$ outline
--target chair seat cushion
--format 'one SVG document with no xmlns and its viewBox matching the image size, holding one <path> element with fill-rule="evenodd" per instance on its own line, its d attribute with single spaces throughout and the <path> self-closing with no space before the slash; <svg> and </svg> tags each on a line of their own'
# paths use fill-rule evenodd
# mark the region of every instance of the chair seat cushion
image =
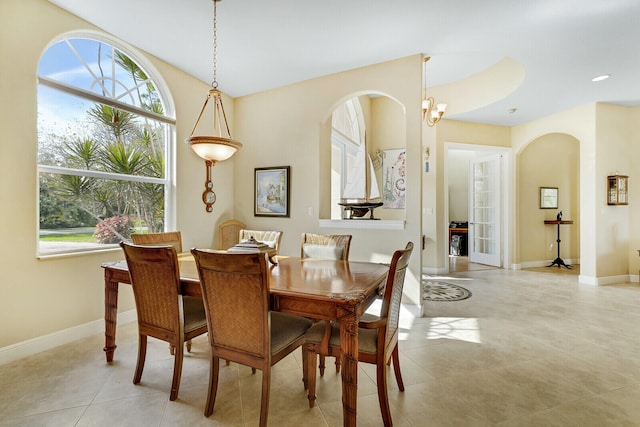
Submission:
<svg viewBox="0 0 640 427">
<path fill-rule="evenodd" d="M 337 246 L 333 246 L 313 244 L 303 244 L 303 258 L 308 258 L 338 259 L 339 260 L 343 258 L 343 254 L 344 248 Z"/>
<path fill-rule="evenodd" d="M 184 329 L 185 333 L 198 329 L 206 325 L 206 317 L 202 298 L 197 297 L 183 296 Z"/>
<path fill-rule="evenodd" d="M 377 352 L 377 345 L 378 329 L 367 329 L 359 328 L 358 337 L 358 350 L 363 353 L 374 354 Z M 324 335 L 325 329 L 325 321 L 321 321 L 314 324 L 309 330 L 306 337 L 306 341 L 311 343 L 320 344 Z M 332 322 L 331 335 L 329 342 L 329 346 L 339 348 L 340 346 L 340 331 L 339 324 Z M 362 316 L 362 321 L 365 321 L 365 317 L 372 320 L 377 319 L 376 316 L 366 314 Z"/>
<path fill-rule="evenodd" d="M 270 312 L 271 322 L 271 344 L 272 354 L 275 354 L 293 342 L 306 334 L 308 329 L 312 326 L 313 322 L 306 318 L 289 314 L 277 312 Z"/>
</svg>

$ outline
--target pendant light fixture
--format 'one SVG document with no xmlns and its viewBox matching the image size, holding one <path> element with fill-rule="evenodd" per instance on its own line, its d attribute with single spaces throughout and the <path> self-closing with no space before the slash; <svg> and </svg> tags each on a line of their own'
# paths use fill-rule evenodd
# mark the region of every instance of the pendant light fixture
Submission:
<svg viewBox="0 0 640 427">
<path fill-rule="evenodd" d="M 436 105 L 433 97 L 427 97 L 426 72 L 426 62 L 430 60 L 430 56 L 425 56 L 423 60 L 423 74 L 424 72 L 423 91 L 424 91 L 422 103 L 423 119 L 429 127 L 433 127 L 439 121 L 440 121 L 446 110 L 447 104 L 441 103 Z"/>
<path fill-rule="evenodd" d="M 229 158 L 242 147 L 242 143 L 232 139 L 222 102 L 221 93 L 218 89 L 217 74 L 217 2 L 222 0 L 212 0 L 213 4 L 213 80 L 202 108 L 190 136 L 185 141 L 199 157 L 205 160 L 206 172 L 205 190 L 202 195 L 202 199 L 206 206 L 206 212 L 212 212 L 216 198 L 211 177 L 211 168 L 219 161 L 223 161 Z M 213 109 L 213 132 L 209 135 L 196 135 L 196 129 L 210 101 Z"/>
</svg>

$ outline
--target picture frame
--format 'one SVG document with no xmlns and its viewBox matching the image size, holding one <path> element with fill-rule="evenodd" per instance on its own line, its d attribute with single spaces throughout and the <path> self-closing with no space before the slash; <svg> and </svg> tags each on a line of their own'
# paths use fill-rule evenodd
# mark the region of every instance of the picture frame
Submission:
<svg viewBox="0 0 640 427">
<path fill-rule="evenodd" d="M 269 167 L 255 168 L 254 173 L 254 216 L 269 217 L 290 217 L 290 166 L 280 166 L 276 167 Z"/>
<path fill-rule="evenodd" d="M 383 150 L 382 155 L 382 200 L 383 204 L 382 208 L 387 209 L 404 209 L 406 202 L 406 149 L 397 149 Z"/>
<path fill-rule="evenodd" d="M 558 187 L 539 187 L 539 199 L 540 209 L 558 209 Z"/>
</svg>

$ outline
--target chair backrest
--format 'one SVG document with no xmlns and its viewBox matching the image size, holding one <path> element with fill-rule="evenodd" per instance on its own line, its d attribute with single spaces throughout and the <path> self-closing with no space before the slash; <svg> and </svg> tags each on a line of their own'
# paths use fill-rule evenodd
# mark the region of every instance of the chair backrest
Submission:
<svg viewBox="0 0 640 427">
<path fill-rule="evenodd" d="M 154 330 L 154 336 L 161 331 L 179 335 L 182 322 L 179 301 L 180 277 L 176 250 L 172 245 L 160 246 L 140 246 L 121 242 L 121 246 L 125 255 L 131 280 L 137 312 L 138 323 Z"/>
<path fill-rule="evenodd" d="M 149 246 L 159 246 L 170 245 L 174 247 L 177 253 L 182 253 L 182 246 L 181 231 L 173 231 L 171 232 L 140 234 L 132 234 L 131 237 L 132 242 L 136 245 Z"/>
<path fill-rule="evenodd" d="M 197 249 L 192 249 L 198 270 L 209 331 L 209 337 L 212 354 L 218 357 L 255 367 L 261 368 L 267 361 L 270 365 L 271 349 L 269 322 L 269 276 L 266 253 L 222 253 Z"/>
<path fill-rule="evenodd" d="M 265 243 L 276 250 L 276 253 L 278 253 L 283 231 L 267 231 L 253 230 L 241 229 L 239 232 L 239 242 L 253 237 L 256 241 Z"/>
<path fill-rule="evenodd" d="M 322 258 L 329 259 L 348 260 L 351 239 L 353 235 L 323 235 L 307 233 L 302 233 L 301 258 Z"/>
<path fill-rule="evenodd" d="M 405 249 L 397 250 L 393 254 L 385 286 L 382 305 L 380 314 L 380 318 L 387 318 L 385 334 L 385 361 L 394 349 L 398 339 L 399 317 L 405 276 L 409 261 L 413 248 L 413 242 L 408 242 Z"/>
<path fill-rule="evenodd" d="M 224 250 L 228 249 L 238 243 L 239 243 L 239 230 L 246 228 L 245 224 L 237 220 L 228 220 L 219 225 L 219 249 Z"/>
</svg>

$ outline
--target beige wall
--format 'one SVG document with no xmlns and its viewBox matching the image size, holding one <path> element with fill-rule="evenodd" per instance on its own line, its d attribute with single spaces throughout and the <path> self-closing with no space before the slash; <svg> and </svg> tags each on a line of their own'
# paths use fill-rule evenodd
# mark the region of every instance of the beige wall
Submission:
<svg viewBox="0 0 640 427">
<path fill-rule="evenodd" d="M 517 179 L 518 184 L 516 192 L 519 196 L 517 205 L 518 225 L 519 263 L 526 267 L 529 262 L 535 266 L 537 262 L 554 260 L 557 255 L 557 226 L 545 225 L 543 220 L 554 220 L 559 211 L 563 211 L 563 220 L 574 220 L 574 225 L 561 225 L 561 258 L 568 263 L 579 261 L 580 212 L 579 207 L 580 194 L 579 181 L 579 142 L 572 136 L 554 133 L 542 136 L 528 145 L 518 156 Z M 540 209 L 539 204 L 539 187 L 558 187 L 558 209 Z"/>
<path fill-rule="evenodd" d="M 597 141 L 596 160 L 596 192 L 595 196 L 596 216 L 597 265 L 596 276 L 603 277 L 620 275 L 629 273 L 629 257 L 624 254 L 631 254 L 634 249 L 630 247 L 630 222 L 639 217 L 636 210 L 636 216 L 631 216 L 631 212 L 638 202 L 630 200 L 631 206 L 607 205 L 606 192 L 607 176 L 616 174 L 629 175 L 633 172 L 630 153 L 632 145 L 637 145 L 638 141 L 632 141 L 631 112 L 628 108 L 603 104 L 596 104 L 596 137 Z M 640 184 L 631 177 L 630 186 L 635 186 Z M 634 169 L 638 170 L 637 158 Z"/>
<path fill-rule="evenodd" d="M 379 150 L 401 149 L 406 147 L 406 124 L 404 108 L 392 98 L 386 97 L 376 97 L 371 99 L 371 121 L 367 126 L 368 134 L 371 138 L 371 144 L 369 150 L 372 154 Z M 375 216 L 382 219 L 397 220 L 403 220 L 405 217 L 405 209 L 389 209 L 382 207 L 375 209 Z M 380 191 L 383 192 L 382 173 L 382 167 L 375 171 Z"/>
<path fill-rule="evenodd" d="M 4 325 L 0 334 L 0 348 L 33 338 L 102 319 L 104 314 L 104 300 L 102 263 L 122 258 L 121 250 L 86 255 L 36 260 L 37 236 L 37 174 L 36 170 L 37 148 L 36 122 L 37 118 L 36 73 L 40 56 L 55 37 L 69 31 L 98 29 L 43 0 L 0 1 L 0 46 L 2 77 L 0 81 L 0 127 L 2 134 L 0 141 L 0 174 L 1 235 L 5 244 L 0 247 L 0 257 L 3 276 L 0 282 L 0 325 Z M 177 162 L 176 185 L 180 187 L 177 196 L 176 227 L 182 230 L 185 248 L 195 246 L 210 247 L 214 239 L 214 229 L 221 216 L 233 217 L 233 161 L 214 167 L 214 184 L 218 197 L 213 214 L 206 214 L 201 198 L 205 177 L 204 165 L 182 141 L 187 137 L 206 95 L 207 85 L 148 55 L 138 51 L 157 69 L 171 92 L 177 113 L 177 142 L 175 147 Z M 120 311 L 134 309 L 132 295 L 128 286 L 121 286 Z M 233 104 L 228 102 L 229 109 L 226 114 L 233 117 Z"/>
<path fill-rule="evenodd" d="M 393 251 L 412 240 L 416 246 L 410 265 L 411 274 L 405 285 L 407 299 L 416 304 L 419 300 L 420 252 L 420 126 L 421 112 L 420 107 L 421 59 L 420 54 L 347 72 L 327 76 L 236 99 L 236 116 L 241 119 L 236 122 L 236 136 L 247 145 L 237 156 L 235 173 L 236 187 L 236 217 L 254 228 L 284 230 L 281 253 L 289 255 L 299 255 L 301 232 L 313 232 L 328 234 L 353 234 L 350 259 L 359 260 L 388 261 Z M 319 227 L 319 219 L 329 218 L 329 190 L 328 185 L 330 169 L 330 115 L 334 108 L 348 98 L 367 93 L 386 95 L 401 105 L 406 114 L 397 140 L 384 142 L 393 148 L 406 145 L 408 162 L 407 167 L 408 190 L 407 194 L 406 225 L 404 230 L 368 230 Z M 252 201 L 254 167 L 291 165 L 291 218 L 254 217 Z M 378 101 L 373 100 L 370 114 L 373 122 Z"/>
<path fill-rule="evenodd" d="M 635 125 L 631 127 L 631 132 L 629 148 L 629 177 L 630 181 L 629 196 L 630 204 L 628 209 L 630 226 L 629 230 L 630 234 L 629 251 L 629 269 L 630 273 L 640 275 L 640 221 L 637 219 L 640 218 L 640 145 L 640 112 L 640 108 L 634 108 L 629 113 L 629 121 Z"/>
<path fill-rule="evenodd" d="M 469 162 L 476 156 L 475 152 L 467 150 L 450 150 L 444 155 L 448 155 L 447 162 L 447 174 L 448 208 L 448 222 L 455 221 L 468 221 L 469 215 Z"/>
<path fill-rule="evenodd" d="M 630 188 L 633 188 L 632 168 L 638 161 L 637 136 L 639 131 L 638 108 L 630 108 L 601 104 L 589 104 L 521 125 L 512 128 L 514 153 L 518 155 L 529 144 L 541 136 L 553 133 L 561 133 L 575 137 L 580 146 L 579 186 L 580 196 L 579 208 L 580 220 L 580 282 L 592 284 L 614 283 L 627 280 L 629 274 L 636 274 L 638 262 L 633 244 L 638 238 L 633 229 L 634 218 L 640 217 L 640 206 L 630 198 L 629 206 L 607 206 L 605 195 L 606 176 L 616 172 L 630 175 Z M 517 198 L 516 205 L 521 202 Z"/>
</svg>

